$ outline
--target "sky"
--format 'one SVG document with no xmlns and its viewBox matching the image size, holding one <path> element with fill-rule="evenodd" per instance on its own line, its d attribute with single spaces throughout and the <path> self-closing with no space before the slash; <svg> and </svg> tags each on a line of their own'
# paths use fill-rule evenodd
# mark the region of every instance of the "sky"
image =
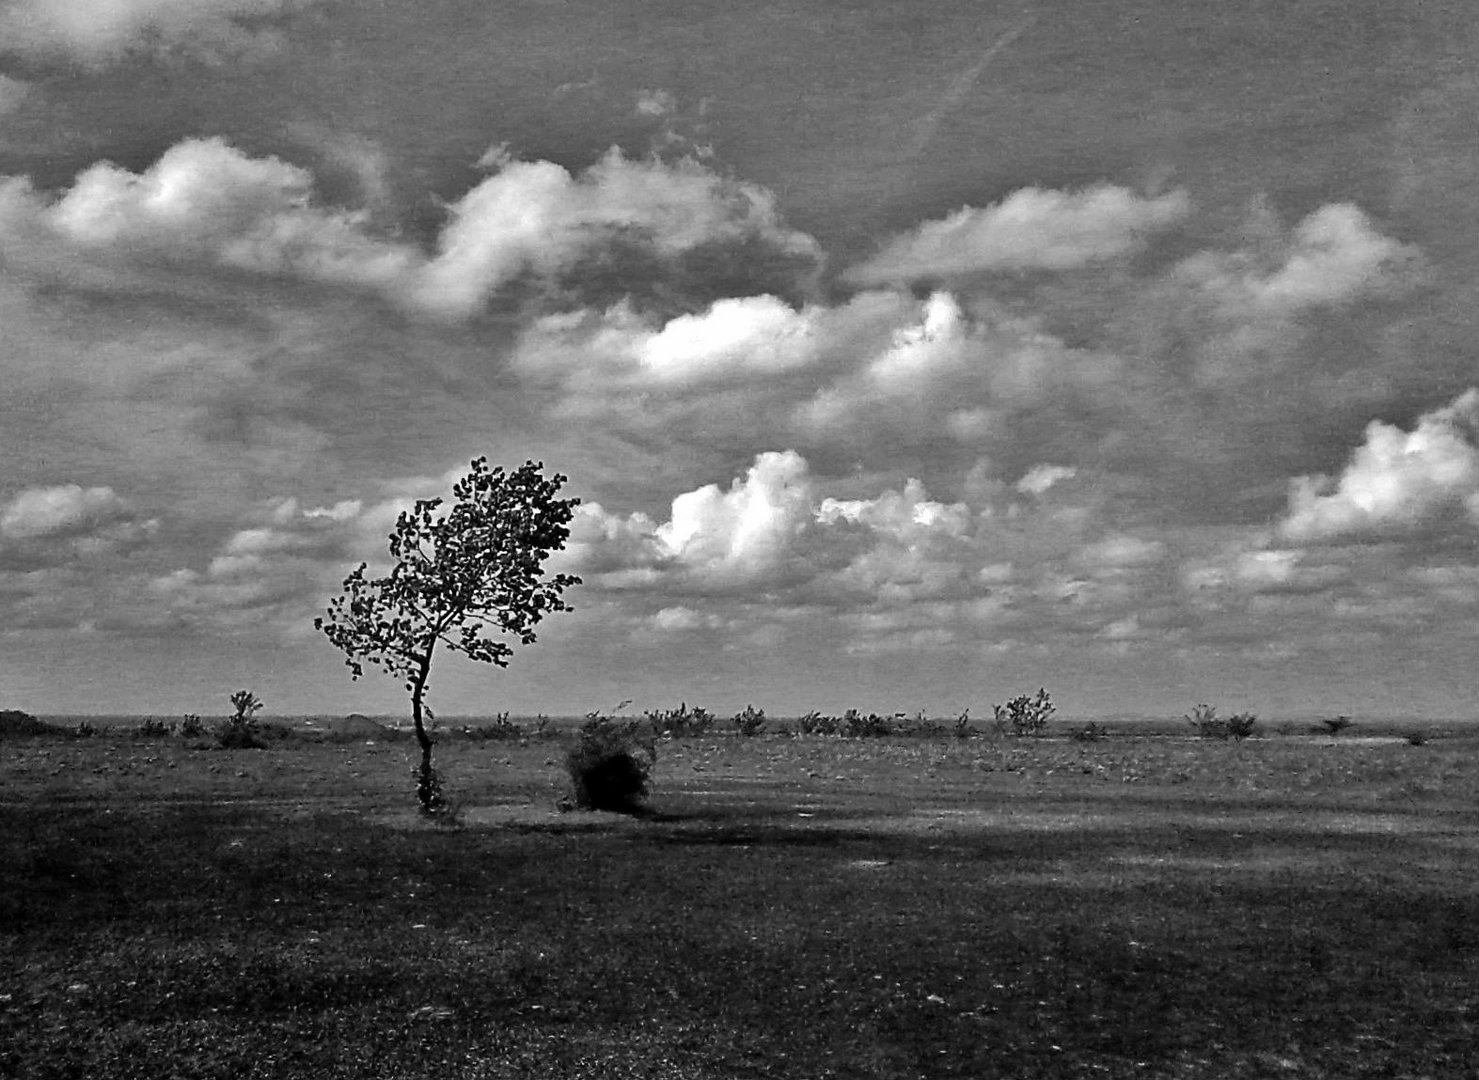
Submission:
<svg viewBox="0 0 1479 1080">
<path fill-rule="evenodd" d="M 1046 686 L 1065 715 L 1178 715 L 1197 703 L 1281 715 L 1473 717 L 1479 678 L 1479 243 L 1479 10 L 1465 0 L 1398 5 L 1385 0 L 1000 0 L 422 0 L 0 0 L 0 706 L 39 713 L 225 713 L 230 692 L 250 687 L 273 713 L 404 712 L 405 691 L 373 669 L 357 683 L 312 623 L 356 564 L 384 565 L 389 526 L 414 499 L 446 495 L 471 458 L 543 462 L 582 503 L 554 568 L 585 580 L 504 670 L 441 656 L 429 700 L 443 716 L 673 707 L 990 714 L 990 704 Z"/>
</svg>

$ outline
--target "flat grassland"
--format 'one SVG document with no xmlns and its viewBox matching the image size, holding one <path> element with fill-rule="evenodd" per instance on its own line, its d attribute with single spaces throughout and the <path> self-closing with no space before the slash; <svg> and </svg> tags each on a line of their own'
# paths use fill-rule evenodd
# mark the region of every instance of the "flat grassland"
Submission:
<svg viewBox="0 0 1479 1080">
<path fill-rule="evenodd" d="M 29 739 L 0 742 L 0 1077 L 689 1078 L 1474 1077 L 1479 1069 L 1479 739 L 1451 732 L 1419 746 L 1355 732 L 1335 737 L 1269 737 L 1238 743 L 1118 733 L 1099 740 L 706 736 L 660 743 L 649 818 L 556 811 L 565 783 L 560 739 L 444 741 L 438 751 L 462 825 L 428 825 L 410 811 L 410 750 L 404 742 L 280 743 L 267 750 L 222 750 L 176 738 Z"/>
</svg>

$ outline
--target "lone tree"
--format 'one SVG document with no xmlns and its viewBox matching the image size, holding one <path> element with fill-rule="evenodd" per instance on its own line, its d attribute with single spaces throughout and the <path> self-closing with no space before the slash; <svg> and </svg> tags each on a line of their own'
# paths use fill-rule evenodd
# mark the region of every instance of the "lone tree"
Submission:
<svg viewBox="0 0 1479 1080">
<path fill-rule="evenodd" d="M 421 755 L 416 792 L 424 813 L 442 809 L 439 779 L 432 766 L 433 741 L 425 724 L 432 714 L 425 702 L 433 656 L 439 643 L 472 659 L 506 667 L 514 649 L 505 636 L 527 645 L 536 642 L 535 626 L 548 613 L 567 610 L 562 593 L 581 579 L 567 573 L 544 577 L 543 564 L 552 552 L 563 549 L 578 499 L 556 498 L 566 476 L 544 477 L 542 463 L 528 462 L 510 474 L 480 458 L 471 462 L 471 471 L 453 486 L 453 504 L 445 514 L 437 514 L 443 499 L 421 500 L 400 515 L 388 542 L 393 566 L 387 577 L 367 578 L 363 563 L 344 580 L 342 593 L 314 623 L 345 655 L 354 680 L 363 675 L 362 659 L 404 680 Z"/>
</svg>

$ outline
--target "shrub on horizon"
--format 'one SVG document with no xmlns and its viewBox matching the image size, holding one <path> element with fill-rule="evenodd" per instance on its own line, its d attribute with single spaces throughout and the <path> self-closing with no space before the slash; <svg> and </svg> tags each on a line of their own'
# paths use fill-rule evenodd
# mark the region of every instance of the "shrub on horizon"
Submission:
<svg viewBox="0 0 1479 1080">
<path fill-rule="evenodd" d="M 766 715 L 763 709 L 757 709 L 751 705 L 747 704 L 744 710 L 733 717 L 733 723 L 741 736 L 748 737 L 759 735 L 766 725 L 767 721 Z"/>
<path fill-rule="evenodd" d="M 1050 718 L 1056 710 L 1046 689 L 1041 687 L 1035 696 L 1019 695 L 1003 705 L 993 705 L 996 729 L 1018 737 L 1029 736 L 1040 736 L 1046 729 Z"/>
<path fill-rule="evenodd" d="M 885 737 L 893 734 L 893 726 L 889 719 L 875 713 L 862 714 L 858 709 L 847 709 L 841 721 L 840 732 L 844 737 L 856 738 Z"/>
<path fill-rule="evenodd" d="M 1215 707 L 1204 704 L 1197 704 L 1191 712 L 1183 717 L 1195 730 L 1200 737 L 1225 741 L 1231 739 L 1240 741 L 1254 735 L 1257 725 L 1257 716 L 1251 712 L 1239 713 L 1226 718 L 1217 717 Z"/>
<path fill-rule="evenodd" d="M 690 708 L 683 702 L 675 709 L 648 711 L 644 713 L 654 736 L 665 738 L 675 738 L 697 736 L 707 733 L 713 725 L 715 718 L 709 711 L 701 707 Z"/>
<path fill-rule="evenodd" d="M 255 714 L 263 708 L 263 702 L 248 690 L 241 690 L 231 695 L 231 703 L 235 711 L 234 715 L 216 728 L 215 735 L 218 746 L 224 749 L 261 749 L 266 746 L 259 737 Z"/>
</svg>

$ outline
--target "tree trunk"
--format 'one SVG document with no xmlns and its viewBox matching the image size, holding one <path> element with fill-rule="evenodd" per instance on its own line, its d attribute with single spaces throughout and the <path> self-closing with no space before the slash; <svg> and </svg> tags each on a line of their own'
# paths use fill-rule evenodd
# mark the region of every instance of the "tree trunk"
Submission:
<svg viewBox="0 0 1479 1080">
<path fill-rule="evenodd" d="M 414 730 L 421 750 L 421 758 L 417 778 L 417 796 L 422 813 L 433 814 L 442 809 L 444 805 L 439 780 L 432 764 L 433 741 L 425 727 L 423 699 L 430 668 L 430 657 L 429 652 L 412 680 L 412 703 Z"/>
</svg>

